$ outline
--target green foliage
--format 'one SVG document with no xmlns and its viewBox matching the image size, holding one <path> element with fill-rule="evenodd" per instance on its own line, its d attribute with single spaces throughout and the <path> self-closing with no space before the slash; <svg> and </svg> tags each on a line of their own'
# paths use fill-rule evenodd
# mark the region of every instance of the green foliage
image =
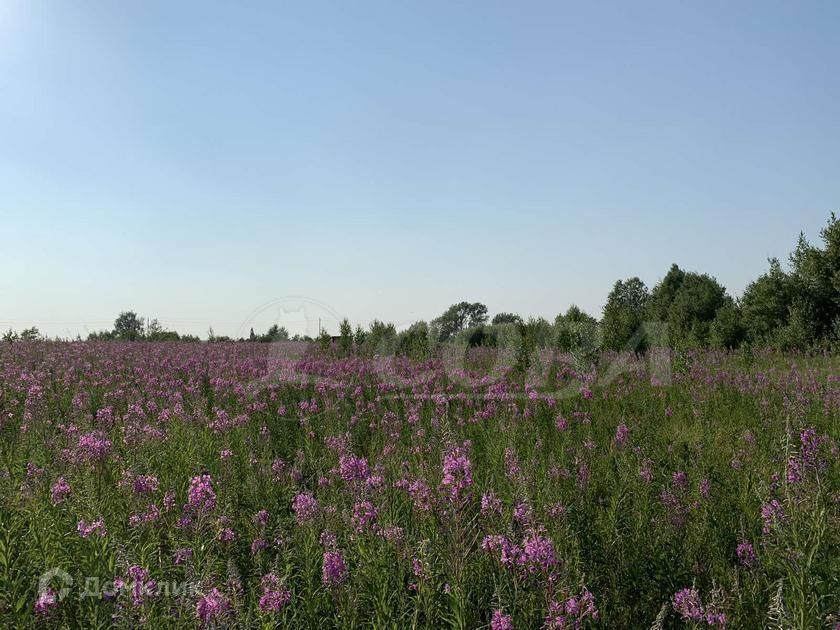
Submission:
<svg viewBox="0 0 840 630">
<path fill-rule="evenodd" d="M 364 329 L 361 325 L 357 325 L 354 335 L 354 342 L 357 346 L 361 346 L 365 343 L 367 334 Z"/>
<path fill-rule="evenodd" d="M 596 349 L 600 344 L 600 329 L 596 319 L 575 305 L 571 305 L 564 314 L 560 314 L 555 318 L 554 329 L 554 346 L 564 352 Z"/>
<path fill-rule="evenodd" d="M 643 330 L 643 326 L 649 294 L 646 286 L 637 276 L 623 281 L 617 281 L 609 295 L 603 312 L 602 325 L 603 341 L 605 348 L 618 351 L 628 349 L 636 351 L 644 350 L 646 346 L 646 341 Z"/>
<path fill-rule="evenodd" d="M 339 340 L 339 351 L 342 356 L 348 356 L 351 354 L 353 345 L 353 330 L 348 318 L 341 319 L 339 326 L 339 331 L 340 335 Z"/>
<path fill-rule="evenodd" d="M 748 285 L 740 303 L 743 323 L 748 339 L 754 343 L 771 343 L 777 332 L 787 324 L 789 316 L 789 308 L 794 296 L 794 286 L 791 278 L 782 270 L 778 259 L 770 259 L 770 270 Z"/>
<path fill-rule="evenodd" d="M 259 341 L 265 343 L 270 343 L 289 340 L 289 334 L 287 329 L 276 324 L 273 324 L 267 331 L 266 333 L 260 336 Z"/>
<path fill-rule="evenodd" d="M 397 331 L 393 323 L 386 323 L 376 319 L 369 325 L 369 330 L 365 337 L 364 346 L 368 354 L 378 354 L 384 356 L 393 354 L 395 350 L 396 346 Z"/>
<path fill-rule="evenodd" d="M 181 340 L 181 336 L 175 331 L 166 330 L 157 319 L 152 319 L 146 330 L 145 339 L 149 341 L 176 341 Z"/>
<path fill-rule="evenodd" d="M 23 341 L 31 341 L 39 339 L 42 337 L 40 332 L 38 328 L 34 326 L 23 330 L 22 330 L 20 334 L 20 339 Z"/>
<path fill-rule="evenodd" d="M 716 311 L 715 318 L 710 325 L 709 340 L 710 345 L 714 347 L 731 349 L 739 347 L 746 337 L 746 332 L 742 323 L 740 310 L 734 302 L 729 301 Z"/>
<path fill-rule="evenodd" d="M 507 323 L 518 324 L 523 322 L 522 317 L 517 314 L 502 312 L 495 315 L 492 319 L 492 324 L 495 325 L 503 324 Z"/>
<path fill-rule="evenodd" d="M 474 328 L 486 323 L 488 317 L 487 312 L 487 306 L 478 302 L 473 303 L 461 302 L 451 306 L 440 316 L 433 321 L 439 331 L 439 337 L 440 341 L 445 341 L 453 337 L 460 332 L 467 328 Z"/>
<path fill-rule="evenodd" d="M 414 323 L 407 329 L 399 333 L 396 340 L 396 353 L 400 355 L 409 357 L 418 360 L 422 360 L 431 357 L 434 349 L 434 341 L 430 335 L 430 330 L 428 324 L 422 320 Z"/>
<path fill-rule="evenodd" d="M 138 317 L 135 312 L 131 311 L 121 312 L 114 323 L 114 338 L 124 341 L 135 341 L 141 339 L 144 333 L 144 320 Z"/>
<path fill-rule="evenodd" d="M 667 322 L 669 327 L 668 332 L 673 345 L 677 347 L 702 347 L 708 345 L 710 327 L 720 309 L 731 301 L 723 287 L 713 278 L 705 274 L 687 273 L 668 310 Z"/>
<path fill-rule="evenodd" d="M 9 343 L 16 342 L 19 338 L 18 333 L 10 328 L 2 335 L 2 341 Z"/>
</svg>

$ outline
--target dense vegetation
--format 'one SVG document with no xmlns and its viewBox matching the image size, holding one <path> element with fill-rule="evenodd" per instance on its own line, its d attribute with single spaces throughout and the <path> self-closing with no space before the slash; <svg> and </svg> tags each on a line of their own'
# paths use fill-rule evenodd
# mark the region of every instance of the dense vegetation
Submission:
<svg viewBox="0 0 840 630">
<path fill-rule="evenodd" d="M 773 351 L 651 351 L 645 356 L 605 354 L 596 361 L 552 351 L 534 351 L 526 363 L 489 346 L 423 361 L 365 356 L 361 346 L 307 344 L 295 359 L 276 353 L 290 344 L 67 343 L 31 341 L 0 346 L 0 627 L 289 627 L 621 628 L 703 626 L 814 628 L 837 623 L 840 610 L 840 453 L 838 361 L 829 355 L 779 354 Z"/>
<path fill-rule="evenodd" d="M 748 285 L 743 295 L 736 300 L 710 275 L 683 270 L 675 264 L 651 290 L 637 277 L 617 281 L 608 296 L 600 321 L 573 305 L 551 323 L 541 317 L 526 320 L 514 313 L 500 312 L 488 323 L 488 308 L 480 302 L 454 304 L 430 323 L 419 321 L 399 333 L 393 324 L 374 320 L 366 331 L 359 326 L 354 330 L 346 319 L 339 324 L 341 344 L 347 354 L 351 346 L 364 347 L 368 354 L 402 354 L 425 359 L 435 355 L 439 343 L 511 347 L 524 354 L 543 347 L 589 354 L 603 349 L 640 352 L 653 345 L 680 349 L 703 348 L 735 348 L 745 345 L 783 349 L 830 349 L 840 343 L 840 221 L 833 213 L 821 233 L 822 247 L 812 245 L 801 234 L 786 272 L 777 259 L 770 259 L 770 270 Z M 199 341 L 197 337 L 166 330 L 157 320 L 145 321 L 130 310 L 119 315 L 112 330 L 92 333 L 88 340 Z M 249 336 L 238 341 L 274 342 L 312 339 L 298 335 L 291 337 L 285 328 L 276 324 L 260 335 L 251 328 Z M 33 326 L 19 333 L 9 329 L 2 338 L 7 341 L 39 339 L 39 330 Z M 224 343 L 233 339 L 214 334 L 211 327 L 207 341 Z M 320 338 L 325 346 L 330 342 L 330 336 L 323 330 Z"/>
</svg>

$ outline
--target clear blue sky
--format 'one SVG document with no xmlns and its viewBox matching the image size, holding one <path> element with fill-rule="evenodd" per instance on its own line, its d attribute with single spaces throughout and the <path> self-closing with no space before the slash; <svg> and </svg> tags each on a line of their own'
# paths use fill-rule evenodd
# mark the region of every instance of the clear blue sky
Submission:
<svg viewBox="0 0 840 630">
<path fill-rule="evenodd" d="M 597 314 L 614 280 L 638 274 L 651 287 L 673 263 L 716 276 L 734 296 L 767 267 L 768 256 L 787 257 L 800 230 L 815 240 L 830 211 L 840 209 L 840 2 L 379 2 L 81 2 L 0 0 L 0 328 L 37 324 L 45 333 L 66 335 L 109 326 L 119 311 L 131 308 L 185 332 L 234 334 L 253 309 L 280 296 L 306 295 L 359 323 L 378 317 L 402 324 L 433 317 L 460 299 L 484 301 L 492 313 L 502 310 L 551 318 L 573 302 Z"/>
</svg>

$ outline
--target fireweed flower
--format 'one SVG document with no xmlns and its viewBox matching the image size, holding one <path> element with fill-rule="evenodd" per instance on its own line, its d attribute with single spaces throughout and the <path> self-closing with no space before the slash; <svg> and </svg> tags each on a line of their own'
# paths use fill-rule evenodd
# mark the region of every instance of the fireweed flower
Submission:
<svg viewBox="0 0 840 630">
<path fill-rule="evenodd" d="M 397 526 L 386 526 L 381 532 L 382 537 L 386 540 L 391 543 L 400 543 L 404 541 L 404 528 Z"/>
<path fill-rule="evenodd" d="M 223 527 L 219 532 L 217 538 L 218 542 L 227 543 L 233 542 L 236 538 L 236 534 L 234 530 L 228 527 Z"/>
<path fill-rule="evenodd" d="M 570 596 L 564 601 L 551 601 L 544 622 L 546 628 L 554 630 L 564 630 L 568 628 L 581 628 L 585 623 L 586 619 L 597 620 L 599 615 L 595 602 L 594 597 L 585 587 L 581 596 Z"/>
<path fill-rule="evenodd" d="M 799 460 L 795 457 L 792 456 L 788 458 L 785 477 L 788 484 L 795 484 L 801 480 L 804 475 L 803 468 Z"/>
<path fill-rule="evenodd" d="M 772 530 L 779 526 L 784 519 L 784 509 L 778 500 L 774 499 L 761 507 L 761 516 L 764 524 L 762 530 L 762 531 L 765 536 L 770 534 Z"/>
<path fill-rule="evenodd" d="M 251 547 L 251 551 L 252 555 L 256 555 L 260 552 L 264 550 L 268 547 L 268 543 L 265 539 L 261 538 L 257 538 L 252 541 Z"/>
<path fill-rule="evenodd" d="M 292 507 L 297 522 L 302 525 L 313 522 L 319 513 L 319 503 L 309 492 L 296 495 L 293 500 Z"/>
<path fill-rule="evenodd" d="M 629 429 L 626 424 L 621 423 L 616 429 L 614 440 L 615 444 L 619 447 L 623 447 L 626 443 L 629 435 Z"/>
<path fill-rule="evenodd" d="M 78 460 L 84 462 L 96 463 L 104 460 L 110 452 L 112 444 L 103 431 L 94 431 L 81 435 L 78 440 L 76 454 Z"/>
<path fill-rule="evenodd" d="M 72 491 L 70 484 L 66 481 L 64 477 L 60 477 L 52 487 L 51 490 L 51 497 L 53 505 L 60 505 L 71 495 Z"/>
<path fill-rule="evenodd" d="M 582 620 L 588 618 L 597 620 L 599 614 L 596 606 L 594 597 L 588 589 L 584 588 L 580 596 L 570 596 L 565 602 L 564 607 L 566 614 L 578 623 Z"/>
<path fill-rule="evenodd" d="M 330 531 L 326 530 L 321 533 L 319 538 L 320 544 L 326 549 L 330 550 L 334 550 L 337 546 L 337 538 L 335 534 Z"/>
<path fill-rule="evenodd" d="M 370 475 L 368 463 L 365 458 L 357 457 L 351 454 L 341 455 L 339 459 L 339 474 L 345 482 L 360 481 L 366 480 Z"/>
<path fill-rule="evenodd" d="M 138 565 L 133 565 L 128 570 L 128 579 L 121 580 L 129 586 L 129 593 L 132 606 L 139 607 L 143 605 L 146 596 L 154 596 L 157 592 L 157 586 L 156 581 L 149 579 L 149 572 L 144 568 Z"/>
<path fill-rule="evenodd" d="M 727 619 L 726 614 L 721 611 L 707 607 L 704 619 L 708 626 L 718 626 L 725 627 L 727 623 Z"/>
<path fill-rule="evenodd" d="M 458 446 L 448 450 L 444 455 L 443 466 L 443 477 L 441 482 L 441 486 L 448 491 L 451 498 L 456 500 L 462 496 L 465 492 L 473 483 L 471 462 L 468 457 L 468 452 L 471 445 L 467 440 L 462 446 Z"/>
<path fill-rule="evenodd" d="M 101 517 L 90 523 L 89 523 L 83 519 L 78 522 L 77 527 L 77 531 L 82 538 L 88 538 L 91 534 L 96 533 L 99 537 L 103 537 L 108 534 L 104 521 Z"/>
<path fill-rule="evenodd" d="M 429 513 L 432 509 L 432 491 L 423 479 L 416 479 L 407 484 L 407 491 L 413 503 L 414 510 L 420 513 Z"/>
<path fill-rule="evenodd" d="M 486 535 L 482 543 L 482 549 L 492 553 L 499 553 L 499 560 L 502 565 L 508 568 L 513 567 L 519 560 L 522 554 L 521 548 L 510 541 L 506 536 L 500 535 Z"/>
<path fill-rule="evenodd" d="M 346 580 L 348 573 L 345 561 L 343 555 L 338 551 L 325 551 L 323 555 L 322 576 L 322 581 L 325 586 L 334 587 L 341 585 Z"/>
<path fill-rule="evenodd" d="M 504 614 L 501 610 L 497 609 L 493 613 L 490 626 L 492 630 L 512 630 L 514 629 L 512 617 Z"/>
<path fill-rule="evenodd" d="M 517 480 L 521 478 L 521 467 L 515 452 L 512 448 L 506 448 L 505 451 L 504 456 L 506 475 L 510 480 Z"/>
<path fill-rule="evenodd" d="M 258 603 L 260 611 L 264 613 L 276 613 L 281 611 L 291 600 L 291 593 L 281 583 L 278 577 L 275 574 L 271 573 L 264 576 L 261 580 L 262 593 Z"/>
<path fill-rule="evenodd" d="M 179 565 L 183 564 L 192 559 L 193 555 L 193 552 L 191 548 L 180 548 L 175 551 L 173 555 L 173 562 L 175 565 Z"/>
<path fill-rule="evenodd" d="M 698 591 L 694 588 L 685 588 L 674 594 L 672 601 L 673 608 L 685 621 L 699 621 L 703 619 L 704 611 L 701 599 Z"/>
<path fill-rule="evenodd" d="M 737 545 L 736 552 L 738 560 L 740 565 L 746 568 L 754 568 L 758 563 L 758 559 L 754 548 L 752 544 L 746 541 L 743 541 Z"/>
<path fill-rule="evenodd" d="M 151 494 L 157 491 L 159 484 L 158 478 L 153 475 L 141 475 L 134 478 L 133 487 L 134 493 L 140 495 Z"/>
<path fill-rule="evenodd" d="M 816 430 L 812 427 L 808 427 L 800 432 L 800 441 L 801 445 L 800 454 L 803 464 L 807 468 L 823 468 L 824 462 L 820 461 L 820 451 L 824 440 L 818 434 Z"/>
<path fill-rule="evenodd" d="M 361 534 L 371 530 L 376 531 L 377 527 L 378 509 L 369 501 L 364 501 L 358 502 L 354 505 L 352 518 L 351 521 L 356 533 Z"/>
<path fill-rule="evenodd" d="M 49 614 L 58 604 L 58 600 L 56 592 L 52 588 L 48 588 L 40 593 L 34 605 L 34 611 L 36 615 L 43 616 Z"/>
<path fill-rule="evenodd" d="M 533 507 L 526 501 L 520 501 L 515 505 L 513 512 L 513 520 L 518 523 L 523 523 L 523 524 L 531 522 L 533 518 Z"/>
<path fill-rule="evenodd" d="M 200 598 L 196 605 L 196 616 L 202 624 L 207 625 L 220 620 L 231 610 L 231 605 L 227 599 L 217 588 L 213 588 L 210 592 Z"/>
<path fill-rule="evenodd" d="M 553 543 L 550 539 L 535 532 L 528 536 L 524 539 L 521 552 L 516 562 L 528 572 L 541 571 L 548 571 L 558 564 Z"/>
<path fill-rule="evenodd" d="M 263 509 L 256 513 L 254 517 L 254 521 L 258 524 L 262 526 L 266 526 L 269 520 L 269 515 L 268 511 Z"/>
<path fill-rule="evenodd" d="M 502 502 L 493 492 L 482 494 L 481 503 L 481 514 L 484 516 L 488 516 L 494 514 L 502 514 Z"/>
<path fill-rule="evenodd" d="M 176 501 L 174 492 L 168 490 L 165 494 L 162 502 L 164 511 L 171 511 L 175 507 Z"/>
<path fill-rule="evenodd" d="M 209 474 L 202 474 L 191 479 L 187 503 L 184 509 L 197 513 L 208 512 L 214 509 L 216 505 L 216 494 L 213 488 L 212 479 Z"/>
</svg>

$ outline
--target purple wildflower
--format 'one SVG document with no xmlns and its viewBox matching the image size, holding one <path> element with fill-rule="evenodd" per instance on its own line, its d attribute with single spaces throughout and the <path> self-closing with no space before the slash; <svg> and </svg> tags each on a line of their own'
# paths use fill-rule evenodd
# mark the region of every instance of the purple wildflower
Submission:
<svg viewBox="0 0 840 630">
<path fill-rule="evenodd" d="M 58 598 L 56 593 L 52 588 L 48 588 L 40 593 L 34 605 L 34 611 L 36 615 L 46 615 L 50 613 L 52 609 L 58 605 Z"/>
<path fill-rule="evenodd" d="M 304 524 L 312 522 L 317 516 L 319 511 L 319 503 L 309 492 L 296 495 L 293 500 L 292 505 L 292 509 L 295 514 L 296 521 L 300 524 Z"/>
<path fill-rule="evenodd" d="M 213 488 L 212 479 L 209 474 L 202 474 L 191 479 L 186 509 L 195 512 L 205 512 L 213 510 L 216 505 L 216 494 Z"/>
<path fill-rule="evenodd" d="M 200 598 L 196 605 L 196 615 L 202 624 L 209 625 L 219 620 L 229 612 L 231 608 L 229 601 L 217 588 L 213 588 L 210 592 Z"/>
<path fill-rule="evenodd" d="M 704 611 L 701 599 L 698 591 L 694 588 L 685 588 L 674 594 L 672 602 L 674 610 L 686 621 L 700 621 L 703 617 Z"/>
<path fill-rule="evenodd" d="M 343 555 L 338 551 L 325 551 L 323 555 L 322 581 L 325 586 L 334 587 L 338 586 L 346 580 L 348 573 L 345 561 Z"/>
<path fill-rule="evenodd" d="M 754 548 L 752 544 L 746 541 L 743 541 L 737 545 L 736 552 L 739 563 L 746 568 L 754 568 L 758 563 L 758 559 Z"/>
<path fill-rule="evenodd" d="M 492 630 L 513 630 L 514 626 L 513 625 L 512 617 L 504 614 L 501 610 L 497 609 L 493 613 L 490 626 Z"/>
<path fill-rule="evenodd" d="M 60 505 L 69 497 L 72 492 L 70 485 L 64 477 L 60 477 L 52 487 L 51 490 L 51 497 L 54 505 Z"/>
</svg>

